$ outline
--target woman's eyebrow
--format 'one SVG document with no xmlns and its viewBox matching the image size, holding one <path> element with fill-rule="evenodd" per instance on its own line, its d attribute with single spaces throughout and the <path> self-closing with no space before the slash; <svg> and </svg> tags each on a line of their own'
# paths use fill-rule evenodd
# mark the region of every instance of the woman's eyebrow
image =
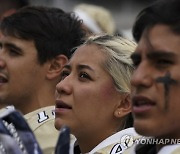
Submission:
<svg viewBox="0 0 180 154">
<path fill-rule="evenodd" d="M 85 69 L 91 70 L 90 71 L 94 72 L 94 69 L 92 68 L 88 65 L 82 64 L 80 64 L 76 67 L 80 70 Z"/>
</svg>

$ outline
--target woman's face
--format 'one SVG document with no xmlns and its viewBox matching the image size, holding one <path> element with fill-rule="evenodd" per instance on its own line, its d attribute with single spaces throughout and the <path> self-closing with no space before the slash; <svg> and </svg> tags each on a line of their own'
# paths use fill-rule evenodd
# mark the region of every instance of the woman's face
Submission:
<svg viewBox="0 0 180 154">
<path fill-rule="evenodd" d="M 90 135 L 94 133 L 98 134 L 99 132 L 102 136 L 103 131 L 106 130 L 105 135 L 113 126 L 113 122 L 116 118 L 114 115 L 114 113 L 118 104 L 122 98 L 121 94 L 116 90 L 115 86 L 111 77 L 103 67 L 103 63 L 105 62 L 106 58 L 105 54 L 98 50 L 103 50 L 95 45 L 91 44 L 92 45 L 85 45 L 78 48 L 76 52 L 62 71 L 61 76 L 61 81 L 57 84 L 56 89 L 56 107 L 55 114 L 56 112 L 55 127 L 59 130 L 63 124 L 69 126 L 72 132 L 76 137 L 82 135 L 85 133 Z"/>
</svg>

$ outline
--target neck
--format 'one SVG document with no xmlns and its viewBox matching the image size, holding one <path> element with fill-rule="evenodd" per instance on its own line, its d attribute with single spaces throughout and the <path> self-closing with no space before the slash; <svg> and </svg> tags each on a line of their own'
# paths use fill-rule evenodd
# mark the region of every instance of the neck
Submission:
<svg viewBox="0 0 180 154">
<path fill-rule="evenodd" d="M 46 97 L 38 97 L 38 98 L 33 100 L 32 102 L 27 102 L 26 100 L 26 102 L 19 105 L 14 108 L 16 108 L 21 111 L 24 115 L 31 112 L 36 110 L 40 108 L 46 107 L 47 106 L 51 106 L 55 104 L 55 102 L 54 104 L 55 100 L 52 96 L 50 99 L 50 97 L 48 98 L 46 94 Z M 24 104 L 26 103 L 27 105 Z"/>
<path fill-rule="evenodd" d="M 97 145 L 107 138 L 115 133 L 117 133 L 111 130 L 107 131 L 102 130 L 99 132 L 94 132 L 83 134 L 81 132 L 80 136 L 77 137 L 77 139 L 79 146 L 81 150 L 81 153 L 87 153 L 94 149 Z"/>
<path fill-rule="evenodd" d="M 23 103 L 18 103 L 18 105 L 14 107 L 17 108 L 19 110 L 24 114 L 26 114 L 43 107 L 55 105 L 55 99 L 54 92 L 55 94 L 54 90 L 50 90 L 44 89 L 45 90 L 40 90 L 38 94 L 38 92 L 35 92 L 34 96 L 33 94 L 33 97 L 29 98 L 30 99 L 26 98 L 25 99 L 20 101 Z"/>
<path fill-rule="evenodd" d="M 101 142 L 105 139 L 103 137 L 102 139 L 100 138 L 97 139 L 97 136 L 95 140 L 94 135 L 90 135 L 93 137 L 86 137 L 88 138 L 85 137 L 76 139 L 78 140 L 79 147 L 80 145 L 81 153 L 87 153 L 91 151 L 93 149 Z"/>
</svg>

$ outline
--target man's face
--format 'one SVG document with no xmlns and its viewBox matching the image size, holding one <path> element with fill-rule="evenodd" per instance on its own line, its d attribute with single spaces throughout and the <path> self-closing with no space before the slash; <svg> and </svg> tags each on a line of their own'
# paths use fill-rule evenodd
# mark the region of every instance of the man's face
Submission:
<svg viewBox="0 0 180 154">
<path fill-rule="evenodd" d="M 144 32 L 140 40 L 137 48 L 135 52 L 133 53 L 132 58 L 136 67 L 131 81 L 133 88 L 132 96 L 134 120 L 134 125 L 137 132 L 141 134 L 146 136 L 150 136 L 170 138 L 180 138 L 180 116 L 179 112 L 180 104 L 179 98 L 180 92 L 180 36 L 173 33 L 168 26 L 164 25 L 155 25 L 155 26 Z"/>
<path fill-rule="evenodd" d="M 29 107 L 27 108 L 32 108 L 31 102 L 33 102 L 36 98 L 36 94 L 40 87 L 41 81 L 45 78 L 44 76 L 45 70 L 45 66 L 38 63 L 37 52 L 33 41 L 28 41 L 9 36 L 5 36 L 3 34 L 0 38 L 0 105 L 1 107 L 7 105 L 13 104 L 15 107 L 23 109 Z"/>
</svg>

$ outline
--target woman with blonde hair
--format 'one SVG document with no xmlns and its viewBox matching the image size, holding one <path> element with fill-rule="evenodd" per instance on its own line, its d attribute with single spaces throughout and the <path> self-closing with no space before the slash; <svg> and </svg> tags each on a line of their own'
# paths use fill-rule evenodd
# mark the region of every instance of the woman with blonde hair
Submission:
<svg viewBox="0 0 180 154">
<path fill-rule="evenodd" d="M 130 97 L 131 87 L 130 83 L 131 75 L 134 69 L 132 62 L 130 57 L 136 46 L 134 42 L 128 40 L 121 37 L 115 36 L 104 35 L 102 36 L 92 36 L 82 45 L 76 49 L 68 64 L 64 66 L 61 75 L 61 81 L 57 84 L 56 89 L 55 128 L 60 129 L 63 125 L 67 125 L 70 129 L 72 134 L 74 134 L 77 140 L 81 153 L 99 153 L 122 152 L 129 147 L 129 143 L 125 145 L 127 136 L 136 136 L 134 129 L 128 127 L 132 127 L 132 123 L 129 119 L 131 116 L 131 108 Z"/>
</svg>

